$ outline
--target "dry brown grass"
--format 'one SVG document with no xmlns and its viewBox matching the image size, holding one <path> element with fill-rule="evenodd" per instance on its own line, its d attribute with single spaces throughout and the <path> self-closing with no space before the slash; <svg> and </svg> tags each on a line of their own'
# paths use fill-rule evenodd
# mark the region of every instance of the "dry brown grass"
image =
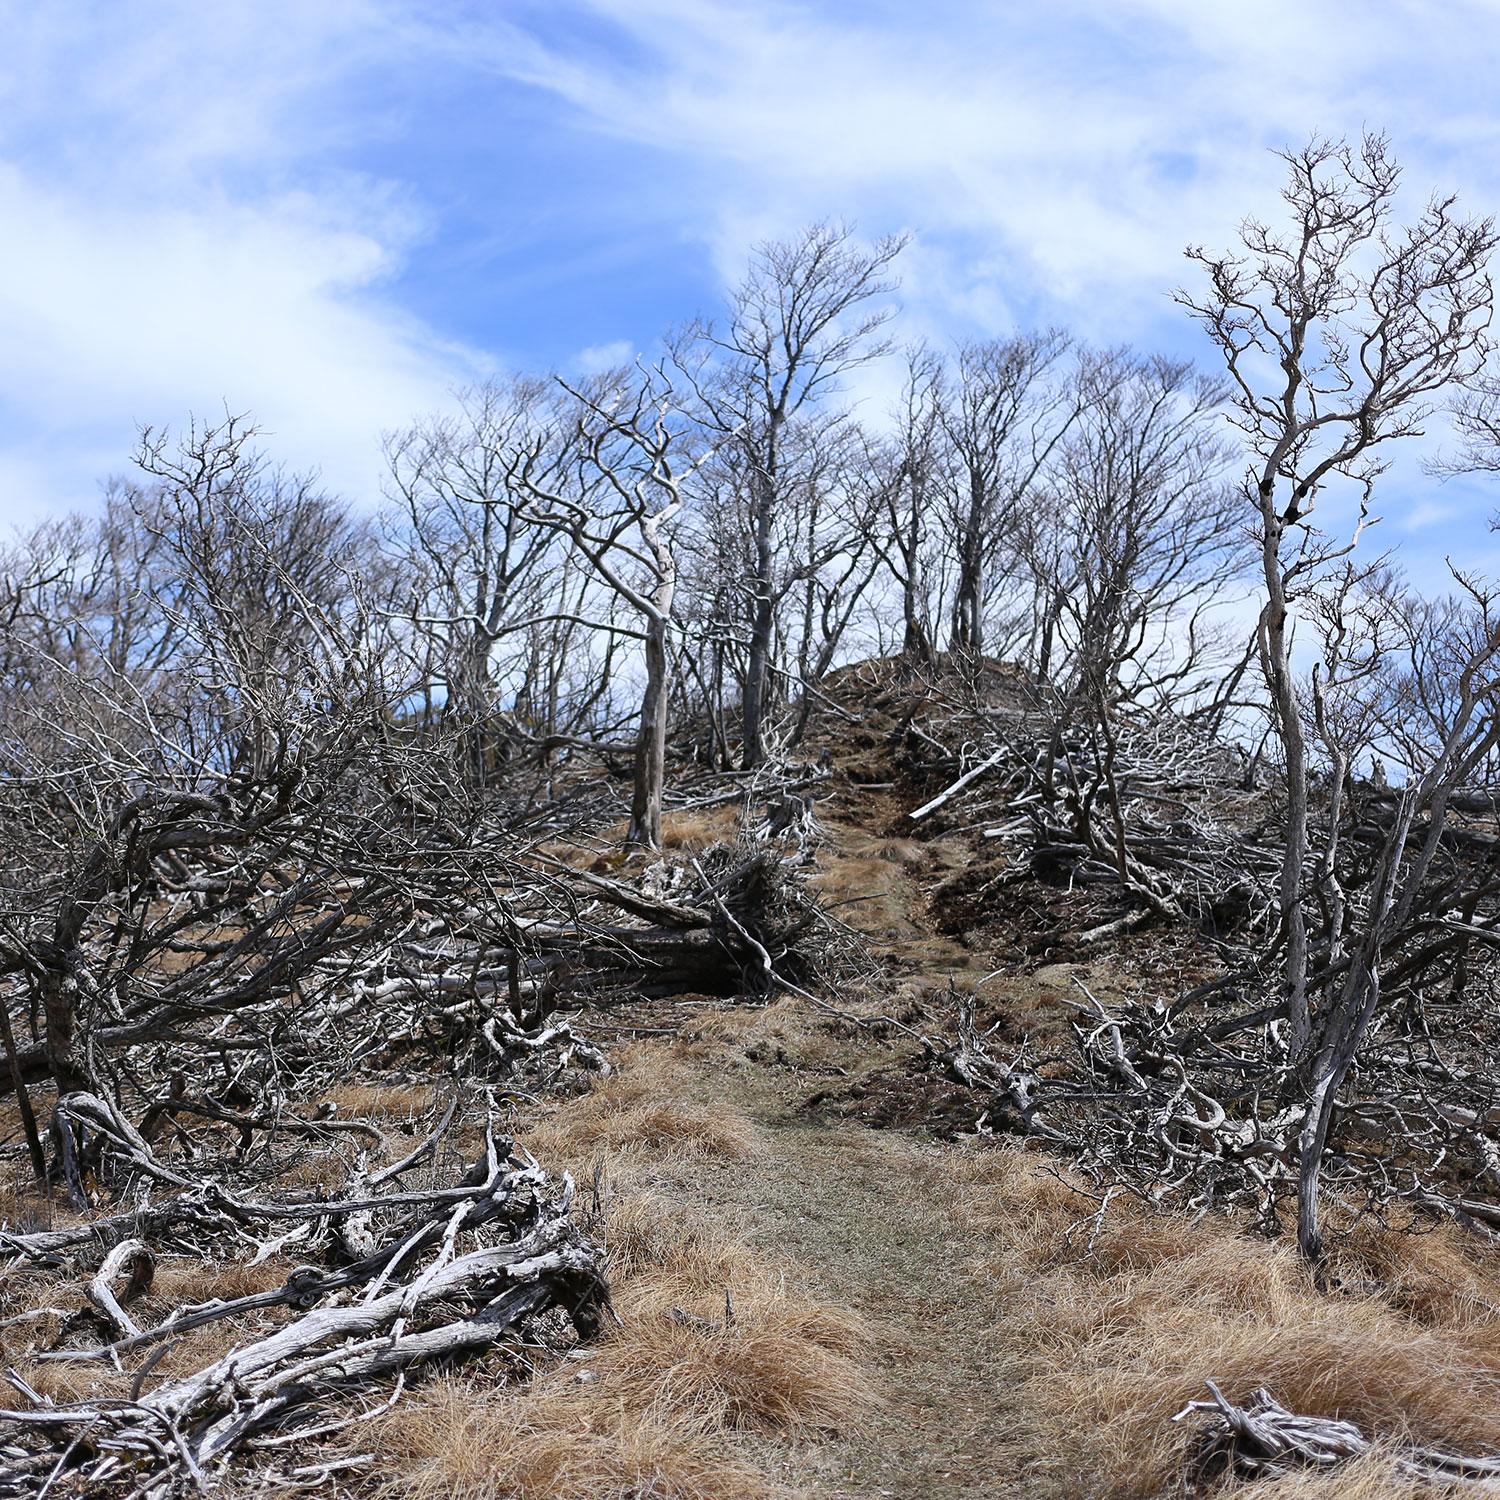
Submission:
<svg viewBox="0 0 1500 1500">
<path fill-rule="evenodd" d="M 843 1044 L 832 1036 L 823 1020 L 810 1012 L 806 1002 L 787 994 L 762 1007 L 739 1007 L 705 1014 L 694 1023 L 695 1041 L 682 1044 L 685 1055 L 717 1064 L 745 1065 L 746 1061 L 790 1061 L 803 1066 L 816 1065 L 841 1050 Z"/>
<path fill-rule="evenodd" d="M 812 1328 L 796 1307 L 737 1303 L 735 1323 L 724 1323 L 722 1319 L 705 1327 L 661 1313 L 637 1313 L 628 1332 L 605 1342 L 591 1366 L 605 1388 L 602 1394 L 624 1402 L 631 1410 L 708 1430 L 838 1430 L 869 1403 L 870 1387 L 854 1363 L 809 1338 Z"/>
<path fill-rule="evenodd" d="M 877 1400 L 861 1362 L 869 1343 L 857 1319 L 789 1290 L 783 1273 L 739 1242 L 724 1239 L 675 1200 L 640 1194 L 613 1204 L 604 1228 L 616 1304 L 624 1322 L 591 1350 L 589 1359 L 565 1363 L 518 1392 L 498 1391 L 482 1382 L 437 1384 L 381 1422 L 372 1436 L 384 1467 L 400 1475 L 380 1491 L 383 1496 L 465 1500 L 759 1500 L 784 1491 L 733 1447 L 733 1433 L 835 1430 L 855 1423 Z M 734 1297 L 734 1321 L 725 1319 L 725 1289 Z"/>
<path fill-rule="evenodd" d="M 619 1107 L 604 1106 L 594 1110 L 579 1109 L 549 1123 L 538 1132 L 555 1155 L 574 1158 L 604 1152 L 638 1151 L 659 1159 L 685 1159 L 711 1157 L 738 1159 L 753 1155 L 757 1145 L 753 1128 L 732 1109 L 662 1099 Z"/>
<path fill-rule="evenodd" d="M 637 1194 L 615 1203 L 608 1216 L 606 1239 L 616 1304 L 627 1328 L 601 1347 L 598 1367 L 643 1410 L 666 1404 L 677 1417 L 685 1411 L 714 1428 L 838 1428 L 873 1402 L 873 1391 L 858 1361 L 869 1351 L 868 1335 L 858 1317 L 806 1297 L 788 1287 L 785 1273 L 743 1244 L 722 1237 L 678 1204 L 652 1194 Z M 733 1319 L 728 1320 L 726 1294 L 733 1300 Z"/>
<path fill-rule="evenodd" d="M 906 868 L 914 868 L 922 866 L 928 861 L 929 855 L 925 844 L 913 839 L 896 837 L 883 840 L 877 852 L 877 857 Z"/>
<path fill-rule="evenodd" d="M 765 1475 L 710 1443 L 692 1425 L 642 1419 L 635 1413 L 597 1398 L 592 1387 L 500 1394 L 480 1383 L 465 1386 L 456 1382 L 437 1386 L 381 1421 L 373 1438 L 385 1470 L 395 1476 L 375 1492 L 392 1500 L 636 1500 L 760 1500 L 774 1493 Z"/>
<path fill-rule="evenodd" d="M 735 839 L 739 829 L 740 811 L 738 803 L 716 808 L 694 809 L 664 813 L 662 821 L 662 845 L 664 849 L 700 852 L 718 842 Z"/>
<path fill-rule="evenodd" d="M 1081 981 L 1108 1008 L 1127 1006 L 1140 998 L 1140 990 L 1107 963 L 1097 962 L 1088 965 L 1072 963 L 1050 964 L 1032 971 L 994 976 L 982 991 L 982 1007 L 992 1013 L 1003 1011 L 1013 1026 L 1025 1031 L 1045 1054 L 1060 1044 L 1064 1050 L 1072 1048 L 1070 1019 L 1075 1013 L 1068 1005 L 1081 999 L 1075 980 Z"/>
<path fill-rule="evenodd" d="M 124 1381 L 108 1366 L 95 1362 L 30 1362 L 20 1359 L 13 1362 L 30 1386 L 42 1396 L 60 1404 L 80 1402 L 101 1398 L 116 1398 L 127 1394 Z"/>
<path fill-rule="evenodd" d="M 337 1118 L 343 1120 L 358 1119 L 415 1121 L 433 1106 L 435 1091 L 427 1086 L 345 1084 L 328 1091 L 321 1099 L 338 1105 Z"/>
<path fill-rule="evenodd" d="M 275 1180 L 278 1189 L 322 1189 L 332 1191 L 347 1182 L 356 1159 L 358 1148 L 365 1143 L 361 1141 L 333 1142 L 330 1148 L 305 1151 L 300 1158 L 278 1174 Z"/>
<path fill-rule="evenodd" d="M 1458 1229 L 1447 1225 L 1437 1229 L 1428 1221 L 1407 1226 L 1420 1232 L 1406 1233 L 1362 1223 L 1351 1235 L 1334 1241 L 1327 1265 L 1327 1279 L 1348 1293 L 1374 1295 L 1422 1323 L 1454 1327 L 1473 1321 L 1494 1330 L 1500 1310 L 1500 1260 Z"/>
<path fill-rule="evenodd" d="M 1474 1497 L 1483 1491 L 1472 1485 L 1436 1485 L 1401 1472 L 1393 1452 L 1377 1449 L 1360 1459 L 1325 1470 L 1300 1472 L 1273 1479 L 1264 1478 L 1227 1483 L 1218 1493 L 1225 1500 L 1442 1500 L 1446 1497 L 1464 1495 Z"/>
<path fill-rule="evenodd" d="M 825 851 L 819 858 L 819 872 L 808 882 L 825 904 L 836 909 L 836 915 L 854 929 L 888 942 L 914 940 L 923 935 L 909 917 L 910 900 L 899 864 L 876 853 L 857 856 L 841 855 Z"/>
<path fill-rule="evenodd" d="M 93 1217 L 93 1210 L 74 1210 L 63 1190 L 52 1190 L 32 1177 L 29 1164 L 23 1167 L 17 1164 L 14 1174 L 6 1178 L 0 1189 L 0 1226 L 21 1233 L 75 1227 Z"/>
<path fill-rule="evenodd" d="M 1196 1439 L 1193 1424 L 1169 1421 L 1212 1378 L 1231 1399 L 1244 1400 L 1261 1384 L 1293 1411 L 1350 1419 L 1369 1435 L 1478 1452 L 1500 1444 L 1500 1260 L 1447 1229 L 1418 1238 L 1369 1229 L 1347 1240 L 1333 1266 L 1333 1289 L 1318 1285 L 1291 1246 L 1248 1235 L 1221 1221 L 1149 1213 L 1133 1200 L 1117 1199 L 1096 1238 L 1086 1218 L 1098 1204 L 1020 1153 L 997 1151 L 964 1163 L 962 1204 L 971 1221 L 1007 1247 L 983 1267 L 1018 1338 L 1032 1351 L 1028 1397 L 1042 1440 L 1056 1455 L 1085 1456 L 1098 1494 L 1153 1495 L 1182 1475 Z M 1322 1495 L 1325 1490 L 1292 1488 L 1276 1493 Z"/>
<path fill-rule="evenodd" d="M 533 1154 L 578 1169 L 601 1155 L 628 1155 L 666 1161 L 712 1158 L 745 1159 L 759 1150 L 759 1139 L 752 1125 L 731 1108 L 685 1101 L 681 1068 L 665 1049 L 635 1046 L 623 1049 L 615 1072 L 595 1085 L 588 1095 L 563 1105 L 531 1127 L 522 1138 Z"/>
<path fill-rule="evenodd" d="M 870 1339 L 857 1315 L 806 1298 L 788 1289 L 787 1271 L 743 1243 L 720 1235 L 680 1204 L 652 1193 L 637 1193 L 610 1206 L 605 1232 L 611 1275 L 617 1285 L 616 1302 L 626 1315 L 659 1312 L 674 1307 L 711 1319 L 723 1313 L 725 1290 L 733 1293 L 741 1322 L 773 1316 L 783 1328 L 830 1352 L 851 1358 L 867 1351 Z"/>
<path fill-rule="evenodd" d="M 294 1263 L 274 1255 L 258 1265 L 234 1262 L 218 1265 L 201 1262 L 158 1265 L 148 1296 L 142 1299 L 140 1306 L 164 1315 L 182 1302 L 227 1301 L 282 1287 Z"/>
</svg>

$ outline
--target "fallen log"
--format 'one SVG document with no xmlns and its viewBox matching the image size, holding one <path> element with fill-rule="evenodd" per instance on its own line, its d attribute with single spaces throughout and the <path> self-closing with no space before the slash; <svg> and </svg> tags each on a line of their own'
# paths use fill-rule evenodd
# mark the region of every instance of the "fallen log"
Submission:
<svg viewBox="0 0 1500 1500">
<path fill-rule="evenodd" d="M 1002 763 L 1007 753 L 1002 749 L 996 751 L 984 761 L 961 776 L 942 792 L 923 805 L 908 814 L 909 819 L 914 822 L 921 820 L 940 808 L 970 785 L 986 772 Z"/>
<path fill-rule="evenodd" d="M 1179 1422 L 1200 1412 L 1212 1413 L 1214 1420 L 1206 1429 L 1198 1458 L 1200 1468 L 1221 1463 L 1238 1472 L 1275 1478 L 1292 1472 L 1297 1466 L 1330 1467 L 1367 1454 L 1375 1445 L 1355 1424 L 1341 1419 L 1295 1414 L 1277 1402 L 1266 1388 L 1259 1388 L 1244 1407 L 1229 1401 L 1214 1382 L 1207 1381 L 1213 1400 L 1191 1402 L 1171 1419 Z M 1411 1476 L 1436 1481 L 1500 1479 L 1500 1458 L 1457 1455 L 1435 1448 L 1401 1444 L 1394 1449 L 1397 1465 Z"/>
<path fill-rule="evenodd" d="M 65 1478 L 68 1493 L 102 1494 L 126 1480 L 139 1500 L 164 1500 L 187 1486 L 200 1488 L 247 1449 L 293 1448 L 299 1437 L 329 1430 L 328 1408 L 356 1391 L 394 1375 L 399 1398 L 406 1372 L 424 1363 L 473 1353 L 514 1337 L 528 1317 L 559 1308 L 582 1340 L 597 1335 L 610 1299 L 598 1252 L 572 1219 L 573 1185 L 566 1176 L 558 1190 L 534 1164 L 512 1163 L 491 1136 L 486 1152 L 458 1190 L 295 1205 L 234 1205 L 237 1214 L 320 1210 L 329 1217 L 365 1213 L 359 1233 L 375 1247 L 355 1264 L 328 1272 L 303 1266 L 279 1290 L 182 1310 L 154 1328 L 140 1331 L 122 1309 L 149 1276 L 151 1249 L 140 1239 L 117 1244 L 88 1286 L 89 1301 L 120 1337 L 98 1348 L 56 1351 L 54 1358 L 109 1361 L 247 1311 L 289 1305 L 298 1315 L 270 1333 L 234 1347 L 202 1368 L 140 1391 L 160 1356 L 160 1346 L 135 1372 L 130 1396 L 54 1406 L 12 1373 L 10 1383 L 30 1401 L 29 1408 L 0 1412 L 0 1494 L 37 1500 Z M 422 1214 L 381 1223 L 379 1211 L 425 1198 Z M 272 1445 L 254 1441 L 272 1425 L 280 1428 Z"/>
</svg>

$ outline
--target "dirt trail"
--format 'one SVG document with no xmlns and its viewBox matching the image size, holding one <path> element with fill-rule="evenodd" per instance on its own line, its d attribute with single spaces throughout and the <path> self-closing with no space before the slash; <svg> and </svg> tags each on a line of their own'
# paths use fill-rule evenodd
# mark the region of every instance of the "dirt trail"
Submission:
<svg viewBox="0 0 1500 1500">
<path fill-rule="evenodd" d="M 904 1089 L 898 1055 L 859 1036 L 836 1049 L 844 1079 L 829 1078 L 824 1066 L 798 1071 L 795 1040 L 779 1066 L 759 1066 L 754 1049 L 733 1058 L 677 1053 L 701 1102 L 730 1104 L 759 1126 L 767 1148 L 749 1162 L 711 1158 L 676 1165 L 672 1190 L 729 1237 L 743 1237 L 790 1263 L 809 1294 L 862 1315 L 876 1339 L 876 1377 L 886 1404 L 856 1432 L 816 1439 L 747 1439 L 759 1467 L 778 1475 L 792 1493 L 835 1500 L 880 1496 L 901 1500 L 990 1500 L 1063 1494 L 1056 1476 L 1045 1480 L 1017 1409 L 1021 1367 L 990 1289 L 978 1282 L 974 1263 L 994 1248 L 957 1214 L 952 1180 L 953 1150 L 917 1128 L 873 1129 L 831 1109 L 821 1115 L 805 1105 L 822 1087 L 871 1083 L 871 1102 Z M 969 984 L 992 967 L 990 955 L 938 933 L 929 915 L 928 887 L 950 872 L 955 856 L 937 845 L 918 847 L 888 832 L 895 805 L 863 794 L 821 814 L 825 838 L 817 887 L 859 929 L 896 990 L 942 991 L 951 976 Z M 938 1098 L 929 1092 L 908 1116 L 898 1109 L 881 1123 L 901 1125 L 932 1113 Z M 815 1029 L 822 1019 L 809 1009 L 805 1023 Z"/>
<path fill-rule="evenodd" d="M 765 1154 L 748 1163 L 704 1162 L 684 1169 L 682 1182 L 704 1216 L 796 1263 L 811 1293 L 864 1315 L 876 1334 L 886 1406 L 861 1431 L 835 1440 L 804 1442 L 757 1455 L 793 1488 L 826 1497 L 891 1496 L 898 1500 L 955 1500 L 1038 1492 L 1018 1479 L 1024 1455 L 1015 1444 L 1012 1397 L 1018 1375 L 991 1300 L 973 1279 L 967 1264 L 984 1248 L 952 1213 L 944 1161 L 948 1149 L 899 1132 L 813 1122 L 789 1109 L 771 1077 L 756 1070 L 728 1081 L 721 1075 L 702 1081 L 721 1101 L 726 1095 L 760 1125 L 769 1146 Z"/>
</svg>

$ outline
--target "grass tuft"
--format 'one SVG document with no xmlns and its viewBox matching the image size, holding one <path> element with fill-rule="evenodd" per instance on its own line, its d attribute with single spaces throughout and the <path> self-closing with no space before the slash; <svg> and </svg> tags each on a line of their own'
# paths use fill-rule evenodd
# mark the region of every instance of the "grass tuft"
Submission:
<svg viewBox="0 0 1500 1500">
<path fill-rule="evenodd" d="M 391 1500 L 634 1500 L 648 1496 L 662 1500 L 757 1500 L 770 1492 L 763 1475 L 703 1440 L 694 1426 L 640 1416 L 598 1398 L 588 1386 L 499 1395 L 482 1383 L 436 1385 L 383 1420 L 375 1433 L 384 1471 L 395 1474 L 376 1493 Z"/>
<path fill-rule="evenodd" d="M 1083 1455 L 1094 1480 L 1088 1494 L 1153 1495 L 1183 1478 L 1200 1428 L 1169 1419 L 1214 1380 L 1231 1400 L 1243 1402 L 1261 1385 L 1294 1412 L 1348 1419 L 1374 1437 L 1483 1453 L 1500 1447 L 1500 1318 L 1489 1303 L 1500 1286 L 1500 1260 L 1448 1230 L 1417 1237 L 1370 1230 L 1351 1235 L 1319 1282 L 1287 1242 L 1271 1243 L 1223 1221 L 1154 1213 L 1134 1199 L 1115 1199 L 1102 1225 L 1090 1219 L 1099 1202 L 1021 1152 L 995 1152 L 964 1163 L 962 1192 L 968 1218 L 1006 1247 L 984 1267 L 1018 1339 L 1032 1351 L 1027 1399 L 1045 1446 L 1071 1469 Z M 1362 1469 L 1339 1470 L 1384 1495 L 1372 1475 L 1390 1472 L 1374 1459 Z M 1276 1494 L 1332 1494 L 1332 1489 L 1291 1487 Z"/>
<path fill-rule="evenodd" d="M 596 1085 L 587 1097 L 567 1103 L 536 1124 L 526 1135 L 527 1148 L 540 1156 L 581 1167 L 600 1154 L 629 1154 L 667 1161 L 713 1158 L 742 1161 L 760 1150 L 760 1138 L 751 1124 L 730 1107 L 693 1103 L 681 1098 L 682 1084 L 678 1064 L 661 1049 L 624 1048 L 616 1072 Z"/>
<path fill-rule="evenodd" d="M 740 822 L 740 805 L 736 803 L 711 809 L 695 809 L 665 812 L 662 821 L 662 845 L 664 849 L 701 852 L 718 842 L 736 837 Z"/>
<path fill-rule="evenodd" d="M 616 1305 L 624 1321 L 579 1360 L 566 1361 L 519 1392 L 498 1391 L 481 1381 L 435 1384 L 384 1419 L 373 1434 L 385 1470 L 401 1475 L 377 1493 L 414 1500 L 661 1500 L 756 1500 L 777 1492 L 763 1471 L 746 1463 L 730 1446 L 733 1433 L 837 1431 L 856 1424 L 878 1399 L 861 1363 L 870 1343 L 858 1319 L 788 1290 L 783 1273 L 740 1242 L 724 1239 L 679 1203 L 644 1193 L 616 1201 L 604 1226 Z"/>
</svg>

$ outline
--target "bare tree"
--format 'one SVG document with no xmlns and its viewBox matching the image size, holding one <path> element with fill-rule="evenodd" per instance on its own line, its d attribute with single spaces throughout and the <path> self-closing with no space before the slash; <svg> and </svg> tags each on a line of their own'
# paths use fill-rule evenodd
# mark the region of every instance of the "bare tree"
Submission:
<svg viewBox="0 0 1500 1500">
<path fill-rule="evenodd" d="M 813 226 L 793 241 L 764 243 L 755 252 L 747 277 L 734 294 L 727 326 L 695 322 L 675 343 L 673 354 L 692 380 L 704 426 L 735 445 L 746 483 L 745 512 L 750 609 L 742 708 L 744 766 L 756 766 L 765 756 L 764 728 L 773 682 L 778 600 L 776 546 L 779 526 L 803 477 L 795 460 L 817 446 L 796 440 L 796 425 L 814 420 L 821 403 L 838 392 L 842 378 L 887 350 L 876 335 L 891 314 L 887 307 L 869 305 L 893 290 L 884 275 L 905 242 L 900 236 L 882 239 L 868 252 L 857 247 L 849 228 L 824 223 Z"/>
<path fill-rule="evenodd" d="M 1237 419 L 1255 458 L 1243 488 L 1258 528 L 1265 599 L 1259 621 L 1259 651 L 1286 774 L 1287 826 L 1279 882 L 1284 997 L 1306 1104 L 1300 1156 L 1299 1243 L 1310 1258 L 1322 1249 L 1316 1187 L 1333 1103 L 1375 1009 L 1382 938 L 1411 888 L 1402 865 L 1417 809 L 1427 807 L 1434 836 L 1453 780 L 1469 763 L 1473 686 L 1459 690 L 1460 712 L 1432 763 L 1423 768 L 1389 836 L 1356 954 L 1336 983 L 1325 977 L 1321 1005 L 1313 1006 L 1309 980 L 1309 907 L 1317 880 L 1309 835 L 1310 762 L 1307 702 L 1298 689 L 1292 649 L 1297 612 L 1351 548 L 1365 522 L 1384 446 L 1419 431 L 1441 397 L 1475 377 L 1487 353 L 1492 294 L 1486 266 L 1496 238 L 1491 221 L 1460 218 L 1451 198 L 1436 198 L 1409 224 L 1391 223 L 1400 173 L 1383 138 L 1368 135 L 1359 149 L 1320 140 L 1287 157 L 1288 232 L 1251 220 L 1242 229 L 1243 254 L 1188 253 L 1209 273 L 1206 295 L 1178 294 L 1219 348 L 1235 392 Z M 1364 497 L 1352 539 L 1334 542 L 1314 529 L 1311 519 L 1324 487 L 1342 479 Z"/>
<path fill-rule="evenodd" d="M 685 504 L 683 482 L 699 461 L 686 456 L 684 435 L 671 386 L 657 374 L 629 382 L 608 381 L 589 392 L 573 391 L 579 407 L 576 426 L 577 462 L 570 467 L 571 486 L 557 482 L 560 466 L 542 442 L 532 443 L 512 468 L 512 482 L 527 495 L 526 521 L 564 536 L 596 576 L 640 621 L 639 627 L 584 621 L 612 634 L 634 637 L 642 643 L 644 677 L 636 742 L 634 784 L 628 842 L 647 848 L 659 848 L 670 691 L 670 640 L 675 621 L 677 567 L 669 530 Z"/>
<path fill-rule="evenodd" d="M 1035 688 L 1045 742 L 1039 772 L 1042 797 L 1066 812 L 1066 834 L 1113 866 L 1122 885 L 1150 909 L 1177 919 L 1183 916 L 1170 881 L 1144 869 L 1132 854 L 1127 836 L 1127 805 L 1133 790 L 1122 766 L 1121 737 L 1128 726 L 1136 739 L 1155 722 L 1180 717 L 1220 664 L 1224 633 L 1205 623 L 1246 561 L 1239 501 L 1222 479 L 1231 451 L 1214 430 L 1223 391 L 1183 362 L 1117 352 L 1081 358 L 1069 426 L 1040 477 L 1022 543 L 1043 619 Z"/>
<path fill-rule="evenodd" d="M 116 480 L 110 481 L 100 516 L 74 515 L 44 522 L 9 547 L 0 566 L 4 579 L 5 624 L 11 640 L 23 640 L 58 661 L 93 664 L 99 671 L 150 675 L 170 665 L 181 642 L 153 596 L 172 589 L 162 537 L 151 524 L 152 503 L 138 487 Z"/>
<path fill-rule="evenodd" d="M 1221 604 L 1245 556 L 1238 498 L 1222 480 L 1233 452 L 1213 430 L 1225 393 L 1186 362 L 1117 352 L 1083 360 L 1072 426 L 1053 454 L 1030 533 L 1047 536 L 1033 561 L 1038 591 L 1047 596 L 1058 642 L 1046 651 L 1063 704 L 1088 701 L 1099 715 L 1121 702 L 1175 708 L 1191 691 L 1202 633 L 1200 621 L 1204 608 Z"/>
<path fill-rule="evenodd" d="M 1059 364 L 1072 343 L 1065 333 L 1052 330 L 960 346 L 956 375 L 941 413 L 954 457 L 948 494 L 948 524 L 958 572 L 951 605 L 950 648 L 963 660 L 978 661 L 985 651 L 985 621 L 997 568 L 1018 557 L 1037 481 L 1056 445 L 1077 417 L 1078 384 L 1057 378 Z"/>
<path fill-rule="evenodd" d="M 554 578 L 555 534 L 524 518 L 525 497 L 511 489 L 509 455 L 558 420 L 552 384 L 540 379 L 519 379 L 459 393 L 458 413 L 425 421 L 385 440 L 390 492 L 400 509 L 396 541 L 407 565 L 405 613 L 419 639 L 436 643 L 438 658 L 433 665 L 441 681 L 445 710 L 463 717 L 471 762 L 477 776 L 485 774 L 487 726 L 492 719 L 501 667 L 495 656 L 501 642 L 526 637 Z M 524 670 L 511 690 L 519 695 L 527 689 Z"/>
<path fill-rule="evenodd" d="M 872 447 L 868 469 L 879 519 L 870 537 L 892 579 L 902 594 L 902 657 L 913 666 L 930 667 L 935 659 L 932 619 L 932 579 L 943 535 L 938 521 L 940 496 L 944 488 L 947 448 L 942 422 L 944 373 L 940 359 L 928 347 L 917 345 L 905 350 L 906 373 L 895 417 L 895 433 L 885 442 Z"/>
<path fill-rule="evenodd" d="M 327 865 L 369 856 L 379 844 L 354 771 L 386 733 L 393 704 L 382 643 L 354 603 L 340 510 L 319 493 L 262 465 L 249 446 L 250 430 L 238 422 L 191 432 L 179 446 L 150 435 L 140 457 L 158 483 L 136 497 L 146 528 L 161 544 L 150 601 L 173 644 L 172 664 L 60 658 L 42 642 L 12 633 L 9 646 L 44 692 L 10 713 L 5 740 L 3 839 L 10 897 L 0 968 L 25 975 L 47 1026 L 40 1054 L 14 1063 L 22 1074 L 45 1067 L 63 1091 L 94 1087 L 95 1044 L 141 1042 L 206 1006 L 254 1005 L 341 943 L 360 921 L 379 929 L 391 888 L 381 876 L 334 895 Z M 304 870 L 270 896 L 273 873 L 301 864 Z M 177 977 L 165 978 L 159 965 L 166 953 L 176 953 Z M 187 930 L 201 922 L 221 930 L 192 941 Z"/>
</svg>

